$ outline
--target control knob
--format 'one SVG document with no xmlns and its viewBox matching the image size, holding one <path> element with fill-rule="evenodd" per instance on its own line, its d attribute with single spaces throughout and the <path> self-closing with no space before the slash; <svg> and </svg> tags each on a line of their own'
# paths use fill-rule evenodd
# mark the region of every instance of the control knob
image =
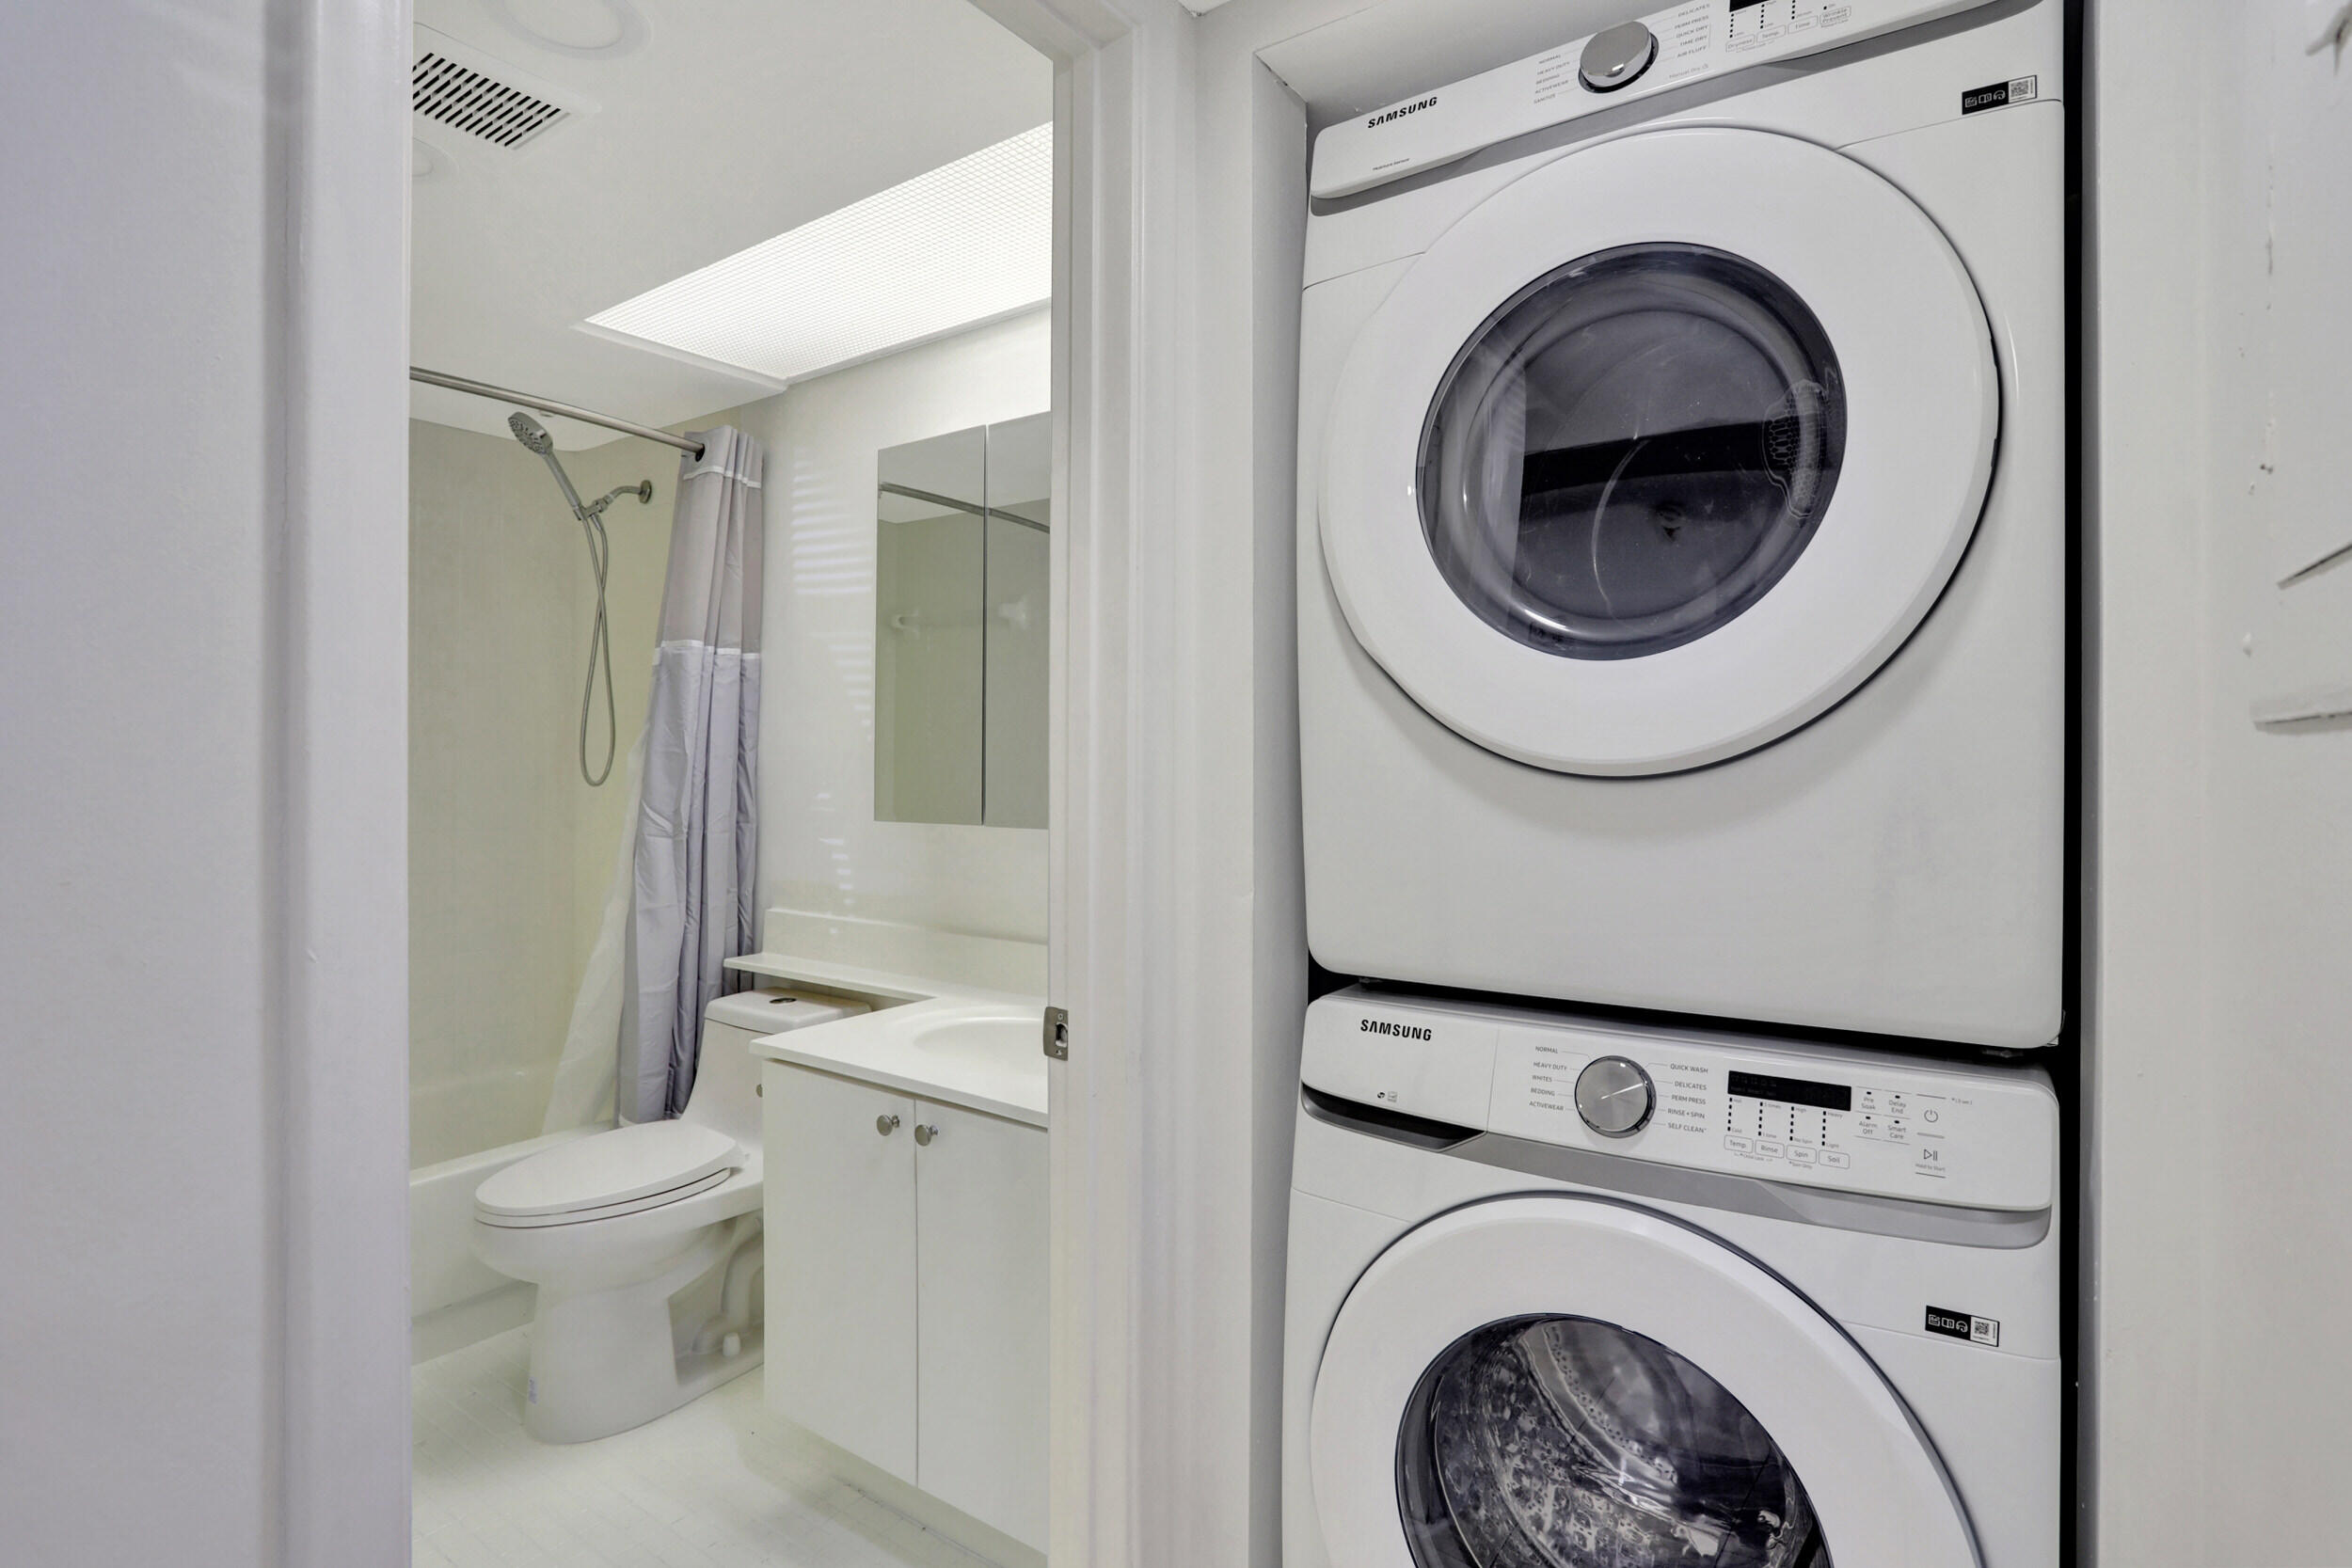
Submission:
<svg viewBox="0 0 2352 1568">
<path fill-rule="evenodd" d="M 1596 93 L 1613 92 L 1629 86 L 1644 74 L 1655 59 L 1658 44 L 1654 33 L 1639 21 L 1622 24 L 1593 35 L 1581 55 L 1579 76 L 1585 88 Z"/>
<path fill-rule="evenodd" d="M 1575 1087 L 1575 1102 L 1582 1120 L 1596 1132 L 1608 1137 L 1626 1137 L 1639 1132 L 1652 1117 L 1655 1101 L 1654 1085 L 1645 1070 L 1637 1063 L 1623 1055 L 1606 1055 L 1592 1060 L 1580 1073 Z"/>
</svg>

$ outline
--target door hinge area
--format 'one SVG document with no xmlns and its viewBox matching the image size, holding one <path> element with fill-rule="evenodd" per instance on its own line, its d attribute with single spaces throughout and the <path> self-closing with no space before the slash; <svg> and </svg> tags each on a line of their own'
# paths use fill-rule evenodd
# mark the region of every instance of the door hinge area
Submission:
<svg viewBox="0 0 2352 1568">
<path fill-rule="evenodd" d="M 1049 1006 L 1044 1009 L 1042 1024 L 1042 1053 L 1050 1059 L 1067 1061 L 1069 1057 L 1069 1014 L 1065 1008 Z"/>
</svg>

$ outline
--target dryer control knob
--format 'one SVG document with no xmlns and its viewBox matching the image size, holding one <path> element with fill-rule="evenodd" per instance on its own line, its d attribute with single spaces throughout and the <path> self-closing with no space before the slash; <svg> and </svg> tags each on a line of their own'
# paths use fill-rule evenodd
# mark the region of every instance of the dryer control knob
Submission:
<svg viewBox="0 0 2352 1568">
<path fill-rule="evenodd" d="M 1657 53 L 1657 38 L 1643 23 L 1629 22 L 1596 34 L 1589 40 L 1581 55 L 1579 74 L 1584 87 L 1597 93 L 1613 92 L 1628 86 L 1646 72 Z"/>
<path fill-rule="evenodd" d="M 1654 1086 L 1647 1073 L 1639 1064 L 1622 1055 L 1608 1055 L 1592 1060 L 1580 1073 L 1575 1087 L 1575 1101 L 1581 1117 L 1593 1131 L 1607 1137 L 1625 1137 L 1640 1131 L 1650 1118 L 1654 1109 Z"/>
</svg>

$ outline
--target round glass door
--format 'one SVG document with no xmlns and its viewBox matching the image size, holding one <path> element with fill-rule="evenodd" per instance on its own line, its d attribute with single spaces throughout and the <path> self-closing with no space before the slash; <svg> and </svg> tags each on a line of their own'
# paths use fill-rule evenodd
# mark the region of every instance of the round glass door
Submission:
<svg viewBox="0 0 2352 1568">
<path fill-rule="evenodd" d="M 1725 127 L 1673 127 L 1567 151 L 1494 190 L 1429 241 L 1363 319 L 1332 384 L 1314 521 L 1333 593 L 1357 642 L 1429 717 L 1499 756 L 1565 773 L 1618 777 L 1670 773 L 1728 760 L 1790 734 L 1851 694 L 1912 637 L 1960 564 L 1988 495 L 1999 422 L 1999 374 L 1982 300 L 1943 231 L 1899 189 L 1849 156 L 1788 136 Z"/>
<path fill-rule="evenodd" d="M 1784 282 L 1741 258 L 1702 245 L 1652 243 L 1589 255 L 1539 279 L 1494 313 L 1452 365 L 1433 403 L 1422 440 L 1418 489 L 1428 548 L 1451 589 L 1486 624 L 1533 649 L 1574 658 L 1625 658 L 1655 654 L 1706 635 L 1740 614 L 1781 580 L 1805 548 L 1835 490 L 1845 444 L 1845 399 L 1837 358 L 1817 317 Z"/>
<path fill-rule="evenodd" d="M 1488 1324 L 1456 1340 L 1423 1375 L 1407 1406 L 1398 1443 L 1397 1489 L 1406 1543 L 1416 1568 L 1646 1568 L 1702 1563 L 1718 1568 L 1830 1568 L 1825 1534 L 1796 1468 L 1745 1406 L 1703 1370 L 1661 1343 L 1621 1327 L 1576 1316 L 1539 1316 Z"/>
<path fill-rule="evenodd" d="M 1491 1198 L 1445 1212 L 1397 1237 L 1359 1276 L 1335 1312 L 1316 1370 L 1304 1436 L 1314 1513 L 1329 1561 L 1351 1568 L 1826 1568 L 1832 1561 L 1883 1568 L 1983 1568 L 1966 1520 L 1933 1449 L 1892 1386 L 1851 1337 L 1778 1276 L 1708 1233 L 1655 1212 L 1599 1196 L 1556 1194 Z"/>
</svg>

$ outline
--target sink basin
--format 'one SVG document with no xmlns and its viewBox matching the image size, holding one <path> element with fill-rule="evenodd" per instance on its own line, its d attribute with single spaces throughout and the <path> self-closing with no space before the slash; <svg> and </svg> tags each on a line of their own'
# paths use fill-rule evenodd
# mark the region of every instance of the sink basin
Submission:
<svg viewBox="0 0 2352 1568">
<path fill-rule="evenodd" d="M 907 1035 L 907 1041 L 914 1049 L 929 1053 L 994 1057 L 1017 1057 L 1024 1053 L 1041 1056 L 1041 1019 L 1032 1013 L 999 1012 L 977 1015 L 953 1015 L 926 1022 Z"/>
<path fill-rule="evenodd" d="M 762 1038 L 753 1048 L 766 1057 L 855 1079 L 926 1100 L 948 1103 L 1042 1128 L 1046 1123 L 1049 1074 L 1041 1047 L 1042 1000 L 987 996 L 934 998 L 896 1007 L 887 1007 L 811 1028 Z"/>
</svg>

